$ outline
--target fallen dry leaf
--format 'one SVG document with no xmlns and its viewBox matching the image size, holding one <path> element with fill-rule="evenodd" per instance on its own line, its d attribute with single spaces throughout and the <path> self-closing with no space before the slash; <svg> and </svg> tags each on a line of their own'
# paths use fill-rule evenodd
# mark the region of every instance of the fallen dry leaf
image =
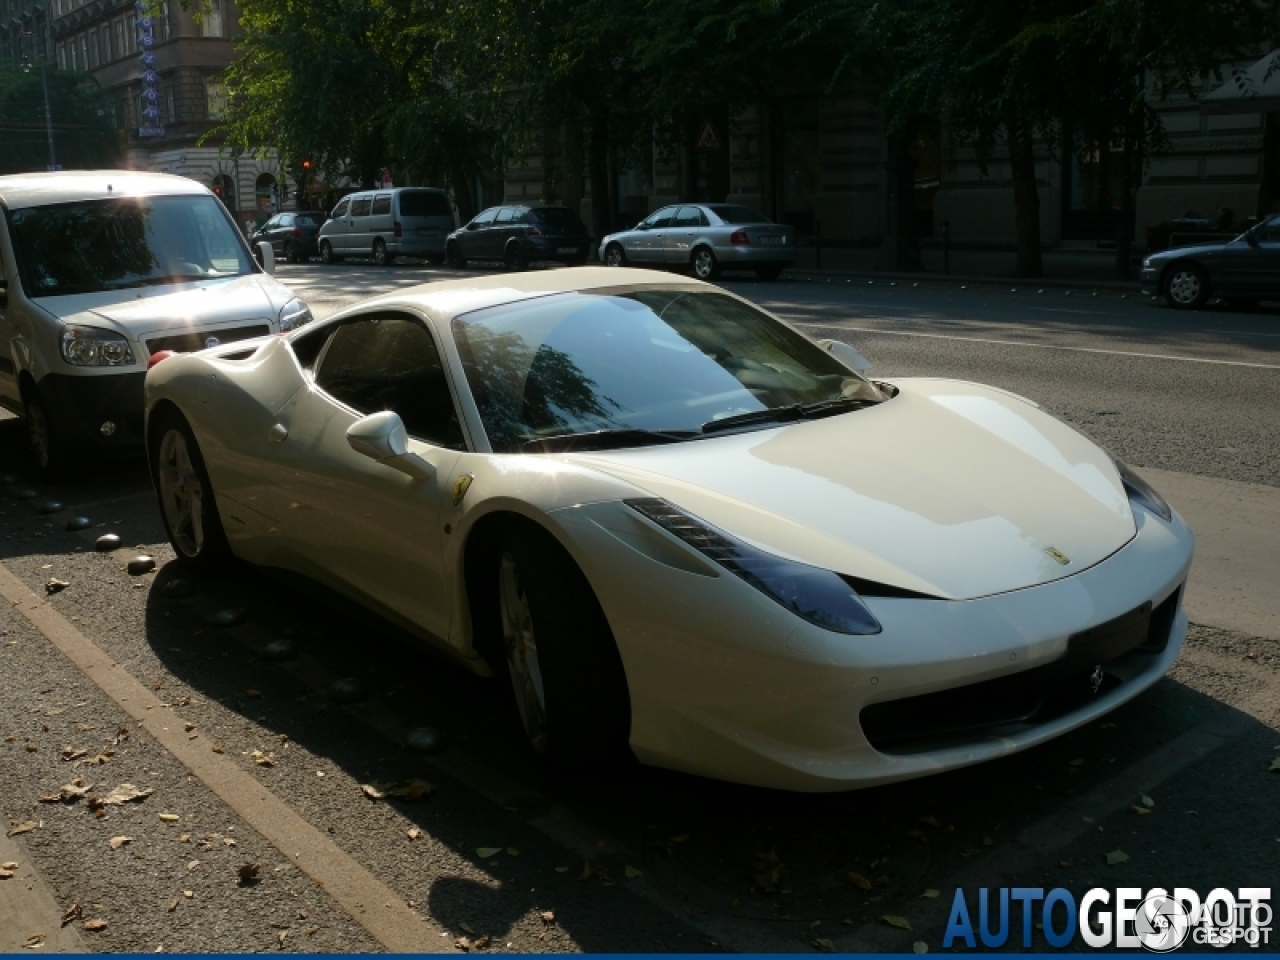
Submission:
<svg viewBox="0 0 1280 960">
<path fill-rule="evenodd" d="M 285 930 L 280 932 L 277 938 L 280 945 L 283 946 L 288 935 L 289 931 Z"/>
<path fill-rule="evenodd" d="M 261 692 L 256 689 L 250 688 L 245 690 L 245 696 L 248 698 L 261 698 Z"/>
<path fill-rule="evenodd" d="M 114 755 L 114 751 L 109 749 L 101 752 L 92 757 L 89 757 L 78 761 L 76 765 L 92 765 L 99 766 L 105 764 Z"/>
<path fill-rule="evenodd" d="M 1147 807 L 1134 804 L 1135 805 L 1131 805 L 1131 809 L 1135 814 L 1142 815 L 1150 814 L 1153 811 Z"/>
<path fill-rule="evenodd" d="M 177 907 L 180 902 L 180 898 L 176 898 L 167 906 L 167 912 L 173 912 Z"/>
<path fill-rule="evenodd" d="M 472 946 L 472 943 L 469 938 L 463 936 L 455 939 L 454 944 L 455 948 L 463 952 L 469 952 Z"/>
<path fill-rule="evenodd" d="M 410 829 L 406 832 L 410 840 L 415 840 L 422 836 L 422 831 L 418 828 L 415 827 Z"/>
<path fill-rule="evenodd" d="M 926 889 L 921 895 L 922 898 L 935 899 L 940 896 L 940 890 L 936 889 Z"/>
<path fill-rule="evenodd" d="M 61 918 L 61 926 L 65 926 L 70 923 L 82 917 L 83 913 L 82 905 L 77 902 L 73 904 L 64 911 Z"/>
<path fill-rule="evenodd" d="M 60 758 L 64 761 L 68 761 L 75 760 L 86 755 L 88 750 L 78 750 L 69 746 L 63 749 L 60 753 Z"/>
<path fill-rule="evenodd" d="M 849 882 L 860 889 L 867 891 L 872 889 L 872 882 L 859 873 L 851 870 L 847 875 Z"/>
<path fill-rule="evenodd" d="M 811 942 L 813 946 L 825 952 L 834 952 L 836 948 L 834 941 L 827 938 L 814 938 Z"/>
<path fill-rule="evenodd" d="M 43 945 L 45 938 L 45 934 L 35 934 L 30 936 L 29 936 L 23 944 L 24 948 L 33 949 L 37 948 Z"/>
<path fill-rule="evenodd" d="M 1146 795 L 1142 795 L 1140 798 L 1140 803 L 1144 806 L 1150 808 L 1154 808 L 1155 804 L 1154 800 L 1150 797 Z"/>
<path fill-rule="evenodd" d="M 882 915 L 881 920 L 890 925 L 902 929 L 910 931 L 912 928 L 909 921 L 904 917 L 896 915 Z"/>
<path fill-rule="evenodd" d="M 1107 853 L 1105 857 L 1107 865 L 1114 865 L 1129 861 L 1130 857 L 1122 850 L 1118 849 Z"/>
<path fill-rule="evenodd" d="M 0 880 L 4 880 L 12 878 L 14 875 L 14 871 L 0 867 Z"/>
<path fill-rule="evenodd" d="M 11 837 L 29 832 L 37 828 L 40 825 L 35 821 L 26 821 L 12 827 L 6 834 L 7 837 Z"/>
<path fill-rule="evenodd" d="M 914 954 L 924 954 L 928 952 L 928 947 L 926 942 L 922 941 L 914 941 L 912 948 Z"/>
<path fill-rule="evenodd" d="M 476 850 L 477 856 L 483 859 L 487 859 L 493 857 L 502 852 L 503 848 L 499 847 L 478 847 Z"/>
<path fill-rule="evenodd" d="M 109 845 L 112 850 L 117 850 L 126 844 L 132 842 L 133 838 L 126 836 L 117 836 L 109 839 Z"/>
<path fill-rule="evenodd" d="M 254 863 L 247 863 L 238 868 L 238 874 L 239 882 L 243 885 L 247 885 L 257 881 L 260 869 L 258 864 Z"/>
<path fill-rule="evenodd" d="M 270 756 L 260 751 L 255 749 L 250 755 L 256 765 L 269 768 L 274 766 L 274 759 Z"/>
<path fill-rule="evenodd" d="M 416 802 L 427 796 L 436 789 L 435 785 L 429 782 L 415 778 L 387 792 L 387 796 Z"/>
<path fill-rule="evenodd" d="M 106 795 L 99 798 L 98 806 L 121 805 L 128 802 L 139 801 L 148 797 L 153 794 L 153 789 L 140 790 L 132 784 L 126 783 L 119 785 Z"/>
<path fill-rule="evenodd" d="M 159 819 L 165 822 L 176 822 L 180 820 L 180 816 L 173 813 L 163 812 L 159 814 Z"/>
<path fill-rule="evenodd" d="M 15 861 L 7 861 L 5 862 L 0 862 L 0 869 L 13 871 L 18 869 L 19 863 Z"/>
<path fill-rule="evenodd" d="M 96 918 L 86 921 L 83 925 L 83 929 L 90 932 L 98 932 L 105 929 L 108 925 L 108 921 L 100 918 Z"/>
<path fill-rule="evenodd" d="M 489 936 L 485 935 L 478 938 L 473 945 L 475 949 L 484 949 L 490 945 L 491 939 Z"/>
<path fill-rule="evenodd" d="M 360 784 L 360 789 L 365 796 L 372 801 L 379 801 L 385 799 L 386 794 L 374 786 L 369 784 Z"/>
<path fill-rule="evenodd" d="M 644 872 L 640 869 L 630 865 L 625 866 L 625 874 L 630 880 L 644 876 Z"/>
<path fill-rule="evenodd" d="M 920 817 L 920 821 L 928 825 L 935 827 L 941 827 L 942 825 L 936 818 L 931 815 Z"/>
<path fill-rule="evenodd" d="M 540 914 L 540 918 L 544 924 L 553 924 L 555 921 L 555 915 L 553 911 L 542 911 Z"/>
<path fill-rule="evenodd" d="M 70 586 L 69 582 L 59 579 L 55 577 L 51 577 L 45 585 L 46 593 L 50 595 L 60 592 Z"/>
</svg>

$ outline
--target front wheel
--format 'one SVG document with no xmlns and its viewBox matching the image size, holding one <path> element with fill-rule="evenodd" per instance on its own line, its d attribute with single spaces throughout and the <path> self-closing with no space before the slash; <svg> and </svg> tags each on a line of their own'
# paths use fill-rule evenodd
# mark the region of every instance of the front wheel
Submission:
<svg viewBox="0 0 1280 960">
<path fill-rule="evenodd" d="M 325 240 L 320 243 L 320 258 L 323 264 L 328 265 L 332 265 L 341 262 L 341 258 L 335 255 L 330 241 Z"/>
<path fill-rule="evenodd" d="M 447 246 L 445 258 L 449 266 L 455 269 L 460 269 L 465 267 L 468 261 L 461 255 L 460 247 L 456 242 L 452 242 Z"/>
<path fill-rule="evenodd" d="M 286 262 L 290 264 L 298 263 L 300 259 L 293 244 L 287 240 L 283 246 L 283 256 Z"/>
<path fill-rule="evenodd" d="M 372 255 L 373 261 L 376 266 L 383 267 L 390 265 L 394 259 L 388 253 L 385 242 L 380 238 L 375 240 L 372 249 Z"/>
<path fill-rule="evenodd" d="M 518 711 L 530 745 L 537 754 L 559 764 L 576 764 L 625 756 L 630 730 L 630 704 L 623 665 L 606 618 L 588 582 L 571 557 L 545 531 L 524 527 L 510 533 L 498 554 L 498 599 L 507 669 Z"/>
<path fill-rule="evenodd" d="M 626 266 L 626 256 L 620 244 L 609 244 L 605 252 L 605 262 L 607 266 L 616 267 Z"/>
<path fill-rule="evenodd" d="M 527 255 L 518 243 L 512 243 L 507 248 L 503 259 L 508 270 L 515 271 L 522 271 L 527 269 L 529 265 L 529 261 Z"/>
<path fill-rule="evenodd" d="M 172 411 L 161 415 L 152 427 L 149 448 L 151 471 L 159 502 L 162 517 L 170 542 L 178 556 L 200 566 L 213 567 L 229 560 L 231 553 L 219 516 L 210 481 L 197 443 L 189 425 L 181 415 Z"/>
<path fill-rule="evenodd" d="M 718 279 L 721 271 L 717 259 L 711 249 L 707 247 L 700 247 L 694 252 L 692 260 L 693 272 L 698 279 L 709 282 Z"/>
<path fill-rule="evenodd" d="M 1165 283 L 1165 298 L 1171 306 L 1181 309 L 1201 308 L 1209 299 L 1209 285 L 1207 276 L 1201 268 L 1192 263 L 1177 264 L 1170 270 Z"/>
<path fill-rule="evenodd" d="M 73 472 L 76 461 L 75 452 L 66 438 L 64 429 L 53 416 L 43 398 L 38 387 L 30 386 L 23 394 L 24 414 L 30 447 L 40 478 L 47 483 L 63 479 Z"/>
</svg>

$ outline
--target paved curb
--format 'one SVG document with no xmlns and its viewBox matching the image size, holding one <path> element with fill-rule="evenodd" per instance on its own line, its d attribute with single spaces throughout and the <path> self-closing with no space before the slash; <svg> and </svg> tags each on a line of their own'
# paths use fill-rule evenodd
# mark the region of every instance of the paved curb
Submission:
<svg viewBox="0 0 1280 960">
<path fill-rule="evenodd" d="M 1059 289 L 1075 289 L 1128 294 L 1132 296 L 1141 296 L 1140 285 L 1135 281 L 1100 280 L 1049 277 L 1037 278 L 1022 278 L 967 274 L 948 274 L 917 272 L 886 272 L 790 267 L 785 274 L 792 279 L 804 281 L 813 278 L 863 280 L 873 283 L 880 281 L 898 283 L 970 284 L 1016 288 L 1020 292 L 1030 292 L 1046 288 Z"/>
</svg>

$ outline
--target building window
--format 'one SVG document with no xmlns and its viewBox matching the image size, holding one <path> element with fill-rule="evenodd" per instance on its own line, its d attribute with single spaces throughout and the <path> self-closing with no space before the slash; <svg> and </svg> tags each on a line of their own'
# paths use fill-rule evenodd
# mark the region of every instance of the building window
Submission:
<svg viewBox="0 0 1280 960">
<path fill-rule="evenodd" d="M 129 51 L 135 53 L 138 51 L 138 35 L 136 23 L 136 16 L 131 14 L 127 19 L 127 32 L 129 39 Z"/>
<path fill-rule="evenodd" d="M 80 69 L 88 71 L 89 67 L 89 61 L 88 40 L 86 35 L 82 34 L 79 38 Z"/>
<path fill-rule="evenodd" d="M 172 86 L 169 86 L 166 91 L 166 102 L 168 122 L 172 123 L 176 121 L 176 108 L 174 92 Z"/>
<path fill-rule="evenodd" d="M 66 54 L 66 49 L 64 45 L 58 44 L 56 51 L 56 57 L 59 70 L 65 71 L 67 69 Z"/>
<path fill-rule="evenodd" d="M 210 0 L 203 14 L 203 32 L 205 37 L 214 37 L 219 38 L 224 36 L 224 26 L 222 4 L 222 0 Z"/>
<path fill-rule="evenodd" d="M 222 120 L 225 114 L 227 105 L 227 98 L 224 85 L 219 82 L 206 81 L 207 109 L 207 117 L 211 120 Z"/>
<path fill-rule="evenodd" d="M 156 39 L 166 41 L 170 39 L 170 4 L 167 2 L 162 2 L 160 7 L 159 26 Z"/>
<path fill-rule="evenodd" d="M 101 52 L 99 38 L 99 31 L 94 30 L 89 33 L 90 45 L 90 61 L 91 67 L 96 68 L 102 63 Z"/>
<path fill-rule="evenodd" d="M 123 22 L 117 19 L 114 24 L 115 36 L 115 49 L 117 57 L 123 57 L 126 53 Z"/>
</svg>

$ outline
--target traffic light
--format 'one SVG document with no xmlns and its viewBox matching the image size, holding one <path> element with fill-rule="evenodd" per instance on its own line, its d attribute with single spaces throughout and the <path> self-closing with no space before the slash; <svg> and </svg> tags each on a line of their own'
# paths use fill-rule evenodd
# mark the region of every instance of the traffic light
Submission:
<svg viewBox="0 0 1280 960">
<path fill-rule="evenodd" d="M 312 168 L 312 162 L 310 158 L 304 158 L 302 162 L 302 169 L 309 173 Z"/>
</svg>

